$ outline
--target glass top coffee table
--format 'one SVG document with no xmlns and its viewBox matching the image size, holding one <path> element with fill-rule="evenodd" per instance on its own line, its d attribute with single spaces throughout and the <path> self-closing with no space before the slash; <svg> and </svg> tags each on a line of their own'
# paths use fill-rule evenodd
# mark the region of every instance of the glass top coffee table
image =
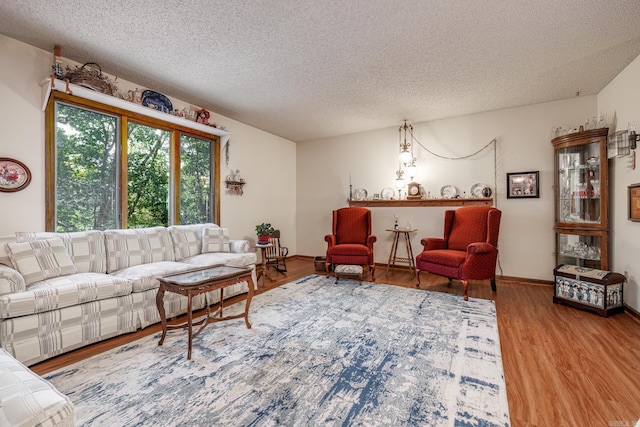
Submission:
<svg viewBox="0 0 640 427">
<path fill-rule="evenodd" d="M 253 280 L 250 267 L 244 267 L 225 265 L 217 265 L 158 277 L 160 283 L 156 297 L 156 302 L 162 325 L 162 337 L 157 345 L 162 346 L 168 330 L 182 329 L 186 326 L 188 330 L 188 359 L 191 359 L 192 347 L 192 341 L 204 328 L 209 323 L 244 317 L 247 328 L 251 328 L 248 316 L 250 305 L 254 292 L 255 284 Z M 223 317 L 223 289 L 243 281 L 248 281 L 248 295 L 246 300 L 244 314 L 240 314 Z M 165 292 L 171 292 L 186 296 L 188 300 L 187 309 L 187 322 L 179 325 L 169 325 L 166 318 L 163 299 Z M 193 323 L 192 298 L 199 294 L 220 289 L 220 301 L 218 309 L 212 314 L 207 304 L 205 316 L 197 322 Z M 193 326 L 201 327 L 193 334 Z"/>
</svg>

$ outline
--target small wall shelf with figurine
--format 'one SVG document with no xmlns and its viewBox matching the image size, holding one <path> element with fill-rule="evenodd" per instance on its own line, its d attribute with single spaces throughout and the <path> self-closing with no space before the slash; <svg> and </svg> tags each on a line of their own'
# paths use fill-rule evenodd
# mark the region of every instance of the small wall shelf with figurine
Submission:
<svg viewBox="0 0 640 427">
<path fill-rule="evenodd" d="M 489 206 L 493 206 L 493 198 L 444 198 L 440 199 L 425 199 L 409 200 L 405 199 L 397 200 L 348 200 L 348 204 L 351 206 L 376 207 L 418 207 L 441 206 L 439 207 L 480 205 Z"/>
<path fill-rule="evenodd" d="M 246 183 L 244 180 L 240 181 L 226 180 L 225 182 L 228 193 L 234 195 L 243 195 L 243 187 Z"/>
</svg>

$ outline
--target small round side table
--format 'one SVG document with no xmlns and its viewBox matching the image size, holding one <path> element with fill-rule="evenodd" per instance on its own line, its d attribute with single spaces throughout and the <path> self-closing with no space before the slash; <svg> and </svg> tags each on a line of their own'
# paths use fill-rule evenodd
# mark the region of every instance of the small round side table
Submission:
<svg viewBox="0 0 640 427">
<path fill-rule="evenodd" d="M 266 265 L 266 249 L 274 247 L 273 243 L 268 243 L 266 244 L 257 244 L 253 247 L 256 249 L 261 249 L 261 273 L 258 277 L 258 283 L 260 280 L 260 275 L 262 278 L 262 284 L 264 288 L 265 282 L 264 277 L 267 277 L 270 281 L 274 281 L 268 273 L 268 269 Z"/>
<path fill-rule="evenodd" d="M 408 265 L 412 271 L 412 273 L 415 277 L 415 262 L 409 237 L 409 233 L 417 231 L 417 229 L 411 228 L 389 228 L 385 230 L 394 233 L 391 251 L 389 257 L 387 268 L 387 273 L 390 268 L 394 267 L 399 263 L 409 264 Z M 397 251 L 400 235 L 404 236 L 404 240 L 406 248 L 407 257 L 401 257 L 397 256 Z"/>
</svg>

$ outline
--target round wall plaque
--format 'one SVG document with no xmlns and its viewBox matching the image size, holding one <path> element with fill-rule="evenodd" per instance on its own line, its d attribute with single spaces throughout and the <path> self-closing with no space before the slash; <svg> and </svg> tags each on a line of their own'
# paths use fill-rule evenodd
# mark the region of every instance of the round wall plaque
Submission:
<svg viewBox="0 0 640 427">
<path fill-rule="evenodd" d="M 0 158 L 0 192 L 12 192 L 19 191 L 28 186 L 31 180 L 31 174 L 27 166 L 21 162 L 10 158 Z"/>
</svg>

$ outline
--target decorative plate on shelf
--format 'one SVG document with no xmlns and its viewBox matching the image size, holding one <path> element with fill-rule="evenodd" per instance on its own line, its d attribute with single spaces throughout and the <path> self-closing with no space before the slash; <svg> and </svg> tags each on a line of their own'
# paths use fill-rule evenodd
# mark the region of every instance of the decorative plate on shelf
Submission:
<svg viewBox="0 0 640 427">
<path fill-rule="evenodd" d="M 146 90 L 142 92 L 142 105 L 148 107 L 153 108 L 162 112 L 167 113 L 172 113 L 173 109 L 171 101 L 164 95 L 150 90 Z"/>
<path fill-rule="evenodd" d="M 446 185 L 442 187 L 441 186 L 440 193 L 443 198 L 450 198 L 448 199 L 454 198 L 457 194 L 457 189 L 455 186 L 451 185 Z"/>
<path fill-rule="evenodd" d="M 393 187 L 386 187 L 381 190 L 380 196 L 381 194 L 381 199 L 386 200 L 390 200 L 397 199 L 397 193 L 395 188 Z"/>
<path fill-rule="evenodd" d="M 352 199 L 358 201 L 364 200 L 366 199 L 368 194 L 366 189 L 362 188 L 356 188 L 353 192 Z"/>
<path fill-rule="evenodd" d="M 481 183 L 476 183 L 471 187 L 470 191 L 470 195 L 475 198 L 481 198 L 485 197 L 483 193 L 484 188 L 489 188 L 489 186 L 485 184 Z"/>
</svg>

